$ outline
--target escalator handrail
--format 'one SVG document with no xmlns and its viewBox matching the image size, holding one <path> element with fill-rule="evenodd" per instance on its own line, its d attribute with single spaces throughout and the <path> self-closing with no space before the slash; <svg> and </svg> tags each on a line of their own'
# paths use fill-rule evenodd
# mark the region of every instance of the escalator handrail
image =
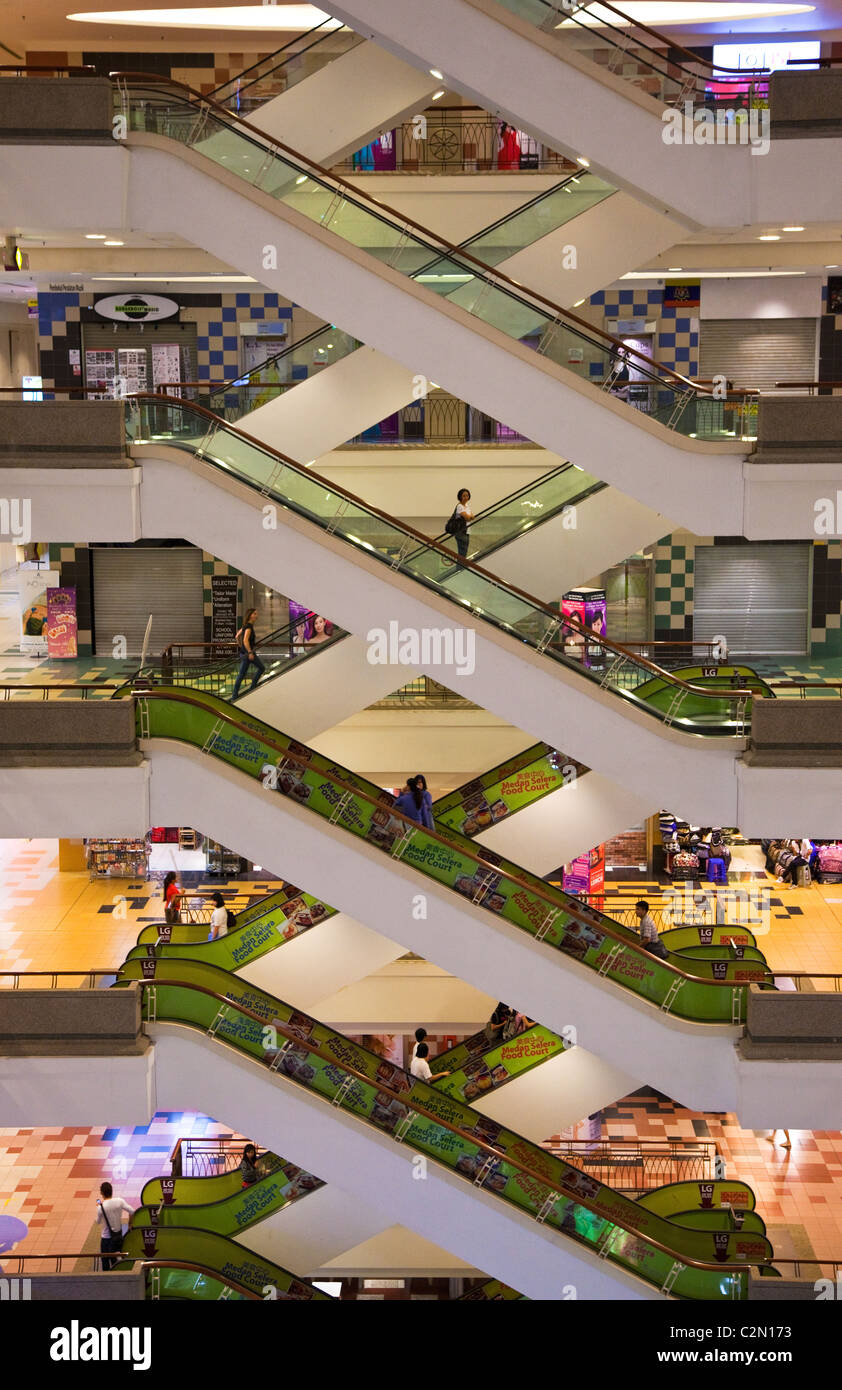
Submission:
<svg viewBox="0 0 842 1390">
<path fill-rule="evenodd" d="M 616 1225 L 616 1214 L 604 1210 L 601 1203 L 584 1197 L 562 1179 L 557 1183 L 527 1164 L 486 1142 L 479 1136 L 437 1115 L 422 1103 L 378 1080 L 373 1083 L 372 1078 L 313 1042 L 304 1040 L 280 1021 L 273 1020 L 272 1026 L 279 1035 L 323 1061 L 327 1061 L 367 1087 L 375 1085 L 377 1089 L 422 1117 L 468 1141 L 490 1158 L 504 1161 L 534 1182 L 574 1201 L 601 1219 Z M 127 981 L 143 990 L 154 989 L 158 986 L 187 989 L 204 994 L 265 1027 L 266 1019 L 248 1006 L 206 986 L 184 979 L 157 976 L 153 979 Z M 772 1260 L 705 1262 L 679 1253 L 629 1223 L 621 1228 L 632 1230 L 642 1240 L 686 1266 L 711 1271 L 749 1272 L 753 1269 L 768 1267 Z M 575 1238 L 592 1248 L 576 1234 Z M 176 965 L 178 958 L 172 958 L 170 963 Z"/>
<path fill-rule="evenodd" d="M 724 73 L 742 77 L 770 77 L 771 69 L 756 68 L 735 69 L 714 65 L 711 61 L 696 54 L 679 43 L 675 42 L 643 22 L 633 18 L 607 0 L 597 0 L 599 7 L 615 14 L 631 29 L 639 29 L 670 51 L 680 53 L 698 65 L 707 68 L 709 73 Z M 682 65 L 670 61 L 667 53 L 656 55 L 690 76 L 697 76 Z M 613 26 L 598 25 L 582 27 L 600 37 L 600 28 Z M 574 22 L 577 10 L 566 17 Z M 590 9 L 590 3 L 579 7 L 586 10 Z"/>
<path fill-rule="evenodd" d="M 263 453 L 272 457 L 303 477 L 323 485 L 327 490 L 417 541 L 420 549 L 436 550 L 450 566 L 454 563 L 453 553 L 406 522 L 398 520 L 312 469 L 303 467 L 280 451 L 221 418 L 201 405 L 160 394 L 138 392 L 125 399 L 150 402 L 200 414 L 210 421 L 213 427 L 232 432 Z M 574 627 L 599 645 L 647 670 L 652 675 L 699 697 L 720 701 L 729 697 L 729 690 L 715 691 L 686 682 L 607 637 L 581 625 L 573 616 L 564 616 L 540 599 L 487 570 L 473 561 L 466 559 L 459 562 L 499 589 L 521 599 L 553 620 Z M 164 440 L 134 446 L 150 448 L 167 446 L 168 441 Z M 731 698 L 738 698 L 740 692 L 736 690 Z"/>
<path fill-rule="evenodd" d="M 585 334 L 597 337 L 627 358 L 634 357 L 656 376 L 660 376 L 699 397 L 713 397 L 713 391 L 698 387 L 694 381 L 636 349 L 629 348 L 622 340 L 591 324 L 570 310 L 559 305 L 543 294 L 522 285 L 495 267 L 490 266 L 409 216 L 320 165 L 309 157 L 297 151 L 188 85 L 171 78 L 160 78 L 130 71 L 116 71 L 109 74 L 119 92 L 120 86 L 173 87 L 186 96 L 187 104 L 208 108 L 226 125 L 236 125 L 267 149 L 281 151 L 283 156 L 315 171 L 318 181 L 341 186 L 349 200 L 369 203 L 381 220 L 411 227 L 432 244 L 430 249 L 467 260 L 479 270 L 479 277 L 500 281 L 511 296 L 522 301 L 534 300 L 551 312 L 554 318 L 572 323 Z"/>
<path fill-rule="evenodd" d="M 242 92 L 264 77 L 272 75 L 290 59 L 297 56 L 301 52 L 308 52 L 330 34 L 339 32 L 348 26 L 342 25 L 337 28 L 333 17 L 328 16 L 318 24 L 294 37 L 265 58 L 257 60 L 242 71 L 211 90 L 208 94 L 217 100 L 219 93 L 236 84 L 242 84 L 234 88 Z M 320 35 L 306 48 L 298 50 L 286 59 L 281 56 L 294 46 L 302 43 L 316 34 Z M 280 60 L 270 69 L 254 76 L 249 76 L 260 68 L 276 59 Z M 333 27 L 325 30 L 325 26 L 332 23 Z"/>
<path fill-rule="evenodd" d="M 284 358 L 310 343 L 331 330 L 333 326 L 326 324 L 313 330 L 295 342 L 288 344 L 278 352 L 264 360 L 265 361 L 247 372 L 242 372 L 230 381 L 214 385 L 208 394 L 211 398 L 223 393 L 241 389 L 241 384 L 247 378 L 274 365 Z M 282 388 L 295 385 L 294 381 L 288 382 L 273 382 L 255 383 L 265 389 Z M 348 333 L 347 337 L 354 337 Z"/>
<path fill-rule="evenodd" d="M 323 649 L 333 645 L 349 635 L 346 631 L 333 623 L 334 632 L 323 642 L 315 644 L 304 644 L 303 649 L 294 658 L 290 658 L 291 663 L 297 666 Z M 218 658 L 199 665 L 198 670 L 189 667 L 191 673 L 209 677 L 219 672 L 222 668 L 234 666 L 242 659 L 239 652 L 233 656 Z M 255 642 L 257 651 L 269 649 L 286 634 L 292 634 L 298 625 L 291 622 Z M 218 642 L 187 644 L 172 642 L 161 653 L 161 673 L 165 674 L 164 658 L 167 652 L 174 647 L 189 645 L 208 647 L 224 645 Z M 292 645 L 291 636 L 288 641 L 288 645 Z"/>
<path fill-rule="evenodd" d="M 485 871 L 490 871 L 543 901 L 556 912 L 565 912 L 580 925 L 598 930 L 651 963 L 652 954 L 636 941 L 615 930 L 601 914 L 597 922 L 586 915 L 574 900 L 562 905 L 547 891 L 475 852 L 468 840 L 464 846 L 459 845 L 459 852 Z M 420 831 L 448 849 L 453 850 L 453 841 L 438 831 L 423 827 L 390 805 L 337 776 L 329 769 L 319 769 L 319 778 L 329 782 L 343 794 L 350 794 L 378 810 L 388 809 L 388 814 L 402 821 L 408 830 Z M 214 716 L 250 738 L 257 738 L 287 762 L 291 762 L 308 771 L 311 763 L 271 738 L 272 731 L 256 734 L 254 727 L 226 712 L 217 710 Z M 134 698 L 138 701 L 146 700 L 171 701 L 206 710 L 206 702 L 194 694 L 185 694 L 179 687 L 168 690 L 156 689 L 138 692 Z M 671 961 L 659 959 L 659 964 L 680 978 L 691 983 L 726 988 L 746 988 L 745 984 L 696 976 L 676 966 Z"/>
</svg>

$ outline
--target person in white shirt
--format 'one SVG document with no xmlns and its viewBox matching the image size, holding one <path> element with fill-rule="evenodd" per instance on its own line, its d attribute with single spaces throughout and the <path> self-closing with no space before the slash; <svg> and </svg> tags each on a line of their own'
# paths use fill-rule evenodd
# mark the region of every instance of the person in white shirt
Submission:
<svg viewBox="0 0 842 1390">
<path fill-rule="evenodd" d="M 427 1036 L 427 1030 L 420 1027 L 415 1030 L 415 1042 L 412 1049 L 411 1056 L 411 1061 L 415 1060 L 419 1045 L 424 1042 Z"/>
<path fill-rule="evenodd" d="M 207 940 L 212 941 L 227 934 L 228 911 L 221 893 L 215 892 L 210 899 L 214 904 L 214 910 L 211 916 L 210 923 L 211 929 Z"/>
<path fill-rule="evenodd" d="M 410 1072 L 412 1076 L 427 1082 L 434 1082 L 451 1073 L 447 1069 L 433 1075 L 427 1059 L 429 1055 L 428 1044 L 420 1041 L 417 1045 L 416 1054 L 410 1063 Z"/>
<path fill-rule="evenodd" d="M 123 1198 L 114 1196 L 111 1183 L 106 1181 L 100 1185 L 100 1198 L 97 1203 L 97 1222 L 102 1228 L 100 1248 L 101 1252 L 101 1263 L 103 1271 L 110 1271 L 119 1260 L 115 1252 L 119 1252 L 122 1246 L 123 1236 L 124 1215 L 131 1219 L 134 1210 Z"/>
</svg>

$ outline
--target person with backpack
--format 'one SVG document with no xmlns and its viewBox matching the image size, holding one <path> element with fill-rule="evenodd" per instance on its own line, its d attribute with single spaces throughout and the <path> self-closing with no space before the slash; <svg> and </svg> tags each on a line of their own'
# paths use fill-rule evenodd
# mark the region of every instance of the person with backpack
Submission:
<svg viewBox="0 0 842 1390">
<path fill-rule="evenodd" d="M 100 1198 L 97 1202 L 97 1223 L 103 1227 L 100 1244 L 101 1262 L 103 1271 L 110 1271 L 118 1261 L 117 1252 L 121 1251 L 124 1239 L 123 1230 L 123 1217 L 124 1213 L 131 1219 L 134 1211 L 122 1197 L 114 1197 L 112 1184 L 105 1180 L 100 1186 Z"/>
<path fill-rule="evenodd" d="M 445 525 L 445 532 L 455 537 L 458 553 L 460 559 L 467 558 L 469 541 L 468 536 L 468 525 L 475 518 L 470 508 L 471 492 L 466 488 L 461 488 L 457 494 L 457 506 Z"/>
<path fill-rule="evenodd" d="M 257 617 L 257 610 L 253 608 L 247 611 L 243 625 L 236 634 L 237 645 L 240 658 L 240 665 L 232 695 L 232 703 L 237 700 L 241 685 L 251 665 L 254 667 L 250 688 L 252 692 L 266 669 L 256 650 L 256 640 L 254 623 Z"/>
<path fill-rule="evenodd" d="M 212 941 L 223 936 L 236 925 L 236 918 L 234 913 L 227 909 L 221 893 L 217 891 L 210 896 L 214 906 L 210 921 L 210 932 L 207 940 Z"/>
</svg>

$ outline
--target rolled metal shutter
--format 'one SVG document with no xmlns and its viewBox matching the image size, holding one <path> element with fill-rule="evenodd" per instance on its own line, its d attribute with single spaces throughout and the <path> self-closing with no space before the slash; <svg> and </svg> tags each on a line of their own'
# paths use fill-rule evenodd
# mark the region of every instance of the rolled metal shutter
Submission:
<svg viewBox="0 0 842 1390">
<path fill-rule="evenodd" d="M 729 652 L 737 657 L 765 654 L 803 655 L 807 652 L 809 600 L 810 548 L 809 542 L 781 542 L 696 546 L 694 567 L 694 637 L 701 640 L 724 634 L 728 642 Z"/>
<path fill-rule="evenodd" d="M 127 656 L 140 656 L 148 617 L 152 615 L 150 652 L 158 653 L 171 642 L 204 641 L 202 551 L 193 547 L 117 547 L 93 549 L 94 625 L 96 655 L 112 656 L 114 637 L 125 636 Z"/>
<path fill-rule="evenodd" d="M 700 326 L 700 378 L 706 381 L 717 375 L 723 375 L 738 387 L 771 390 L 777 381 L 814 381 L 816 368 L 817 320 L 812 318 L 727 320 L 703 319 Z"/>
</svg>

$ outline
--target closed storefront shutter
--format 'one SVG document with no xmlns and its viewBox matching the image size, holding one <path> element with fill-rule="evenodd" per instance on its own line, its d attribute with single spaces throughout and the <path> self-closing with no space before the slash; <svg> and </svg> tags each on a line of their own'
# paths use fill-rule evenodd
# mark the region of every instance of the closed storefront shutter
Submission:
<svg viewBox="0 0 842 1390">
<path fill-rule="evenodd" d="M 730 653 L 735 656 L 769 654 L 804 655 L 807 651 L 810 544 L 798 542 L 697 546 L 695 552 L 694 637 L 701 641 L 721 634 L 726 637 Z"/>
<path fill-rule="evenodd" d="M 114 637 L 124 636 L 127 644 L 126 655 L 140 656 L 147 621 L 152 614 L 150 652 L 158 653 L 171 642 L 204 641 L 202 551 L 191 547 L 156 548 L 150 547 L 93 548 L 95 650 L 98 656 L 112 656 Z"/>
<path fill-rule="evenodd" d="M 814 381 L 816 367 L 817 320 L 812 318 L 729 320 L 703 319 L 700 326 L 700 376 L 703 381 L 722 374 L 737 387 L 771 390 L 777 381 Z"/>
</svg>

